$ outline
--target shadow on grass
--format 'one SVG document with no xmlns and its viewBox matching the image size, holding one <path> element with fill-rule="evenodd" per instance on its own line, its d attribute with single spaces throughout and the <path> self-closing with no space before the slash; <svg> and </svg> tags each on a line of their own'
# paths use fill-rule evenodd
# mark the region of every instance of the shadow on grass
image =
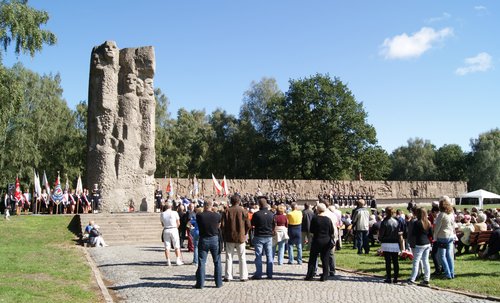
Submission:
<svg viewBox="0 0 500 303">
<path fill-rule="evenodd" d="M 494 273 L 463 273 L 457 274 L 457 277 L 477 277 L 490 277 L 488 278 L 500 277 L 500 273 L 498 272 Z"/>
</svg>

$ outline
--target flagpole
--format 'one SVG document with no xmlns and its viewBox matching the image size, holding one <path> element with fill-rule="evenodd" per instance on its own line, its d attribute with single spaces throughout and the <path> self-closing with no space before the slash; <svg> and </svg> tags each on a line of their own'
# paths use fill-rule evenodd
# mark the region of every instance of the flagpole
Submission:
<svg viewBox="0 0 500 303">
<path fill-rule="evenodd" d="M 78 194 L 75 189 L 75 193 L 77 194 L 78 198 L 76 202 L 76 207 L 75 214 L 78 214 L 80 200 L 80 196 L 78 196 Z M 80 174 L 79 176 L 79 179 L 77 181 L 77 191 L 78 189 L 79 184 L 78 183 L 80 178 Z"/>
<path fill-rule="evenodd" d="M 34 180 L 34 189 L 33 194 L 32 198 L 33 197 L 32 201 L 34 202 L 34 209 L 33 214 L 36 214 L 37 208 L 37 202 L 35 198 L 34 200 L 36 189 L 36 180 Z M 36 171 L 34 168 L 34 175 L 36 178 Z"/>
</svg>

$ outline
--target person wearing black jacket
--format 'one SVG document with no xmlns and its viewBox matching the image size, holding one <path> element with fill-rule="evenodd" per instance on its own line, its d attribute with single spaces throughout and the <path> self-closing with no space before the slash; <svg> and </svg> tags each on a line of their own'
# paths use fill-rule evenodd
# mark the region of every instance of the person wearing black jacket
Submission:
<svg viewBox="0 0 500 303">
<path fill-rule="evenodd" d="M 274 214 L 269 210 L 269 206 L 266 197 L 260 197 L 258 201 L 260 210 L 253 214 L 251 224 L 254 228 L 254 233 L 253 244 L 255 248 L 255 259 L 256 273 L 250 278 L 254 280 L 258 280 L 262 278 L 262 260 L 263 252 L 266 256 L 266 275 L 268 279 L 272 279 L 273 271 L 272 239 L 274 227 Z"/>
<path fill-rule="evenodd" d="M 304 210 L 302 210 L 302 217 L 303 215 L 301 231 L 302 233 L 302 240 L 306 246 L 306 250 L 309 250 L 312 240 L 312 234 L 310 230 L 311 221 L 314 215 L 314 213 L 310 208 L 309 204 L 305 202 L 304 206 Z"/>
<path fill-rule="evenodd" d="M 431 250 L 431 246 L 429 238 L 432 236 L 432 230 L 430 221 L 428 220 L 427 211 L 423 208 L 416 208 L 416 214 L 417 220 L 413 221 L 412 227 L 409 231 L 409 238 L 413 239 L 413 241 L 410 245 L 414 254 L 411 277 L 408 281 L 409 284 L 414 284 L 418 274 L 418 269 L 422 260 L 424 278 L 423 285 L 429 285 L 430 273 L 429 254 Z"/>
<path fill-rule="evenodd" d="M 330 252 L 334 246 L 334 227 L 330 218 L 325 214 L 326 206 L 324 203 L 320 203 L 317 207 L 318 215 L 314 216 L 311 222 L 311 232 L 313 235 L 310 252 L 310 258 L 308 264 L 308 269 L 305 280 L 312 280 L 316 269 L 318 255 L 322 256 L 321 257 L 323 272 L 319 281 L 325 281 L 328 279 L 330 267 Z"/>
<path fill-rule="evenodd" d="M 193 287 L 200 289 L 204 287 L 205 279 L 205 271 L 208 254 L 210 251 L 214 264 L 214 274 L 215 284 L 218 289 L 223 284 L 222 279 L 221 253 L 220 236 L 221 238 L 220 231 L 221 215 L 218 213 L 213 211 L 213 201 L 206 201 L 204 207 L 204 211 L 200 213 L 196 214 L 196 221 L 198 225 L 199 231 L 198 258 L 198 267 L 196 273 L 196 285 Z"/>
<path fill-rule="evenodd" d="M 400 246 L 399 241 L 402 234 L 402 230 L 400 224 L 394 217 L 394 211 L 392 207 L 387 207 L 385 210 L 386 215 L 384 219 L 381 223 L 379 234 L 379 240 L 381 243 L 381 248 L 383 252 L 385 260 L 386 274 L 386 278 L 383 282 L 391 283 L 391 261 L 394 268 L 393 282 L 398 283 L 399 269 L 398 257 L 400 250 Z"/>
</svg>

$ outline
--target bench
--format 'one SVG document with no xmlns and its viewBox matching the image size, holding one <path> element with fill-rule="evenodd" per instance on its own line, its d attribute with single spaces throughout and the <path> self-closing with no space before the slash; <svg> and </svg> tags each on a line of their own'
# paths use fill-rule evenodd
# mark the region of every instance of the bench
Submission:
<svg viewBox="0 0 500 303">
<path fill-rule="evenodd" d="M 475 255 L 476 255 L 481 251 L 485 249 L 485 248 L 489 243 L 493 231 L 489 230 L 487 231 L 475 232 L 471 233 L 470 241 L 470 245 L 473 250 Z"/>
</svg>

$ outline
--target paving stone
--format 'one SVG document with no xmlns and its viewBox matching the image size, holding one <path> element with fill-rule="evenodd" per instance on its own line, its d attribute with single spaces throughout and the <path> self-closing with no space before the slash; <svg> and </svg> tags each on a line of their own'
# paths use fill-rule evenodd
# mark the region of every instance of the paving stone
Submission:
<svg viewBox="0 0 500 303">
<path fill-rule="evenodd" d="M 304 281 L 308 263 L 300 265 L 275 265 L 273 279 L 243 282 L 238 281 L 238 267 L 235 261 L 233 268 L 234 281 L 225 282 L 221 288 L 215 288 L 213 277 L 213 261 L 209 255 L 207 263 L 207 278 L 204 289 L 194 289 L 196 267 L 191 264 L 193 254 L 183 251 L 183 259 L 186 264 L 181 266 L 166 266 L 162 243 L 155 245 L 113 246 L 102 248 L 90 248 L 89 252 L 107 283 L 108 289 L 112 292 L 123 302 L 244 302 L 299 302 L 303 303 L 338 302 L 395 302 L 402 301 L 406 303 L 445 302 L 491 302 L 450 292 L 435 290 L 430 288 L 400 284 L 385 284 L 382 279 L 340 272 L 336 278 L 325 282 L 320 282 L 318 277 L 313 281 Z M 253 274 L 255 270 L 253 251 L 247 250 L 247 256 L 249 275 Z M 225 257 L 223 253 L 223 273 Z M 175 256 L 172 250 L 171 256 Z"/>
</svg>

